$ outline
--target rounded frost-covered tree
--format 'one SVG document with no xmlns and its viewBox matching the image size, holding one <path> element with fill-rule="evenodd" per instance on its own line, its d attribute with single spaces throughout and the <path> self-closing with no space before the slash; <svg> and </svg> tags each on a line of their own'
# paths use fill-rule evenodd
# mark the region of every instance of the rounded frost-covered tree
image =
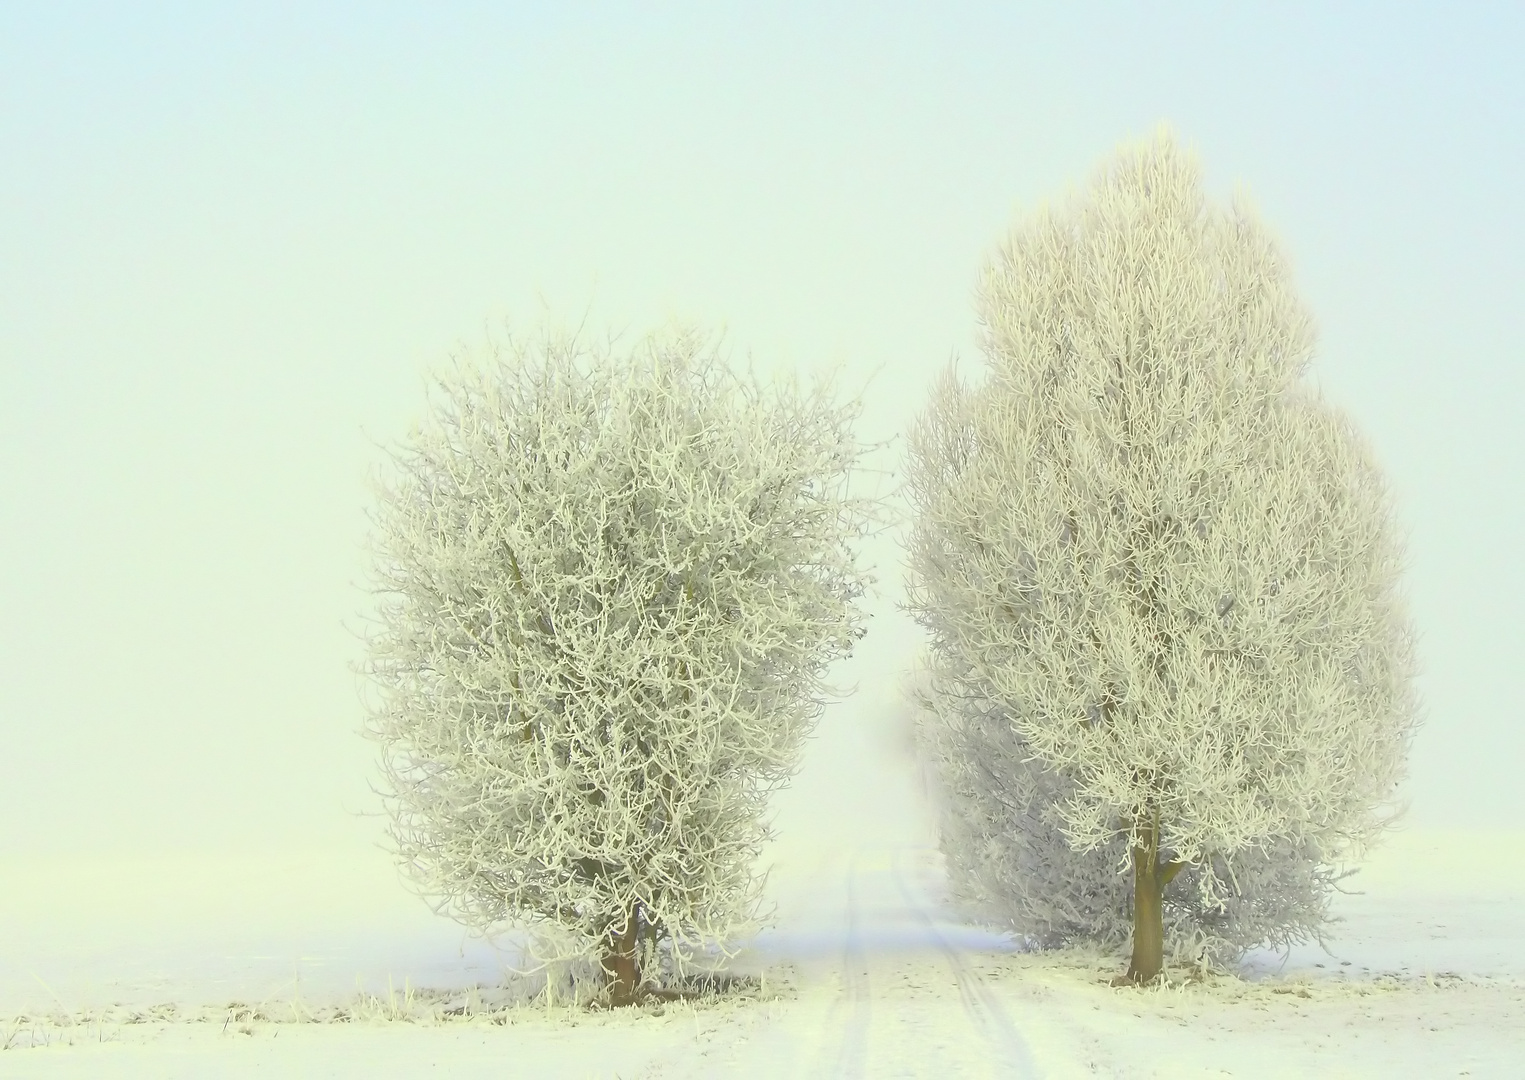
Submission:
<svg viewBox="0 0 1525 1080">
<path fill-rule="evenodd" d="M 646 339 L 625 355 L 550 336 L 528 347 L 511 340 L 480 363 L 469 358 L 436 380 L 434 409 L 398 451 L 373 518 L 374 576 L 381 602 L 365 668 L 378 690 L 368 730 L 379 743 L 396 852 L 415 883 L 441 910 L 484 932 L 525 931 L 531 961 L 593 972 L 602 999 L 620 1005 L 673 987 L 699 950 L 720 947 L 754 927 L 760 880 L 753 863 L 768 832 L 764 816 L 769 794 L 790 775 L 823 704 L 823 672 L 864 634 L 854 601 L 870 578 L 856 570 L 852 543 L 873 515 L 873 503 L 847 494 L 859 452 L 849 429 L 858 404 L 835 405 L 825 384 L 802 394 L 791 381 L 766 388 L 735 374 L 713 344 L 686 330 Z"/>
<path fill-rule="evenodd" d="M 913 507 L 907 605 L 930 634 L 921 729 L 945 787 L 945 835 L 955 883 L 968 901 L 1040 940 L 1133 939 L 1127 981 L 1152 982 L 1168 953 L 1222 960 L 1252 946 L 1315 936 L 1340 866 L 1356 859 L 1388 820 L 1417 718 L 1412 632 L 1400 594 L 1401 550 L 1384 481 L 1358 431 L 1303 379 L 1315 336 L 1278 247 L 1241 196 L 1225 211 L 1206 205 L 1196 164 L 1162 129 L 1150 143 L 1122 149 L 1084 191 L 1016 228 L 985 271 L 978 296 L 987 380 L 973 389 L 948 371 L 910 437 L 908 479 Z"/>
</svg>

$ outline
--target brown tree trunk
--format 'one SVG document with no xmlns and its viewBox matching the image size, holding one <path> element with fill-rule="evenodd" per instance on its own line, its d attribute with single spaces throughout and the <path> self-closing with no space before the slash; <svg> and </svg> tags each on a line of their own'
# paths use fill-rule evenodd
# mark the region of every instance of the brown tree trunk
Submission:
<svg viewBox="0 0 1525 1080">
<path fill-rule="evenodd" d="M 1131 849 L 1134 879 L 1133 916 L 1133 951 L 1125 981 L 1135 984 L 1147 984 L 1158 978 L 1163 966 L 1163 881 L 1158 859 L 1158 827 L 1151 823 L 1145 833 L 1143 845 L 1137 844 Z"/>
<path fill-rule="evenodd" d="M 605 976 L 605 984 L 611 1007 L 622 1007 L 638 1001 L 641 981 L 638 958 L 638 905 L 632 902 L 623 927 L 610 929 L 611 936 L 601 963 Z"/>
<path fill-rule="evenodd" d="M 1131 851 L 1134 882 L 1133 911 L 1133 950 L 1127 974 L 1114 981 L 1118 985 L 1145 985 L 1159 978 L 1163 969 L 1163 891 L 1184 865 L 1178 861 L 1162 863 L 1160 859 L 1160 823 L 1158 810 L 1148 815 L 1143 829 Z"/>
</svg>

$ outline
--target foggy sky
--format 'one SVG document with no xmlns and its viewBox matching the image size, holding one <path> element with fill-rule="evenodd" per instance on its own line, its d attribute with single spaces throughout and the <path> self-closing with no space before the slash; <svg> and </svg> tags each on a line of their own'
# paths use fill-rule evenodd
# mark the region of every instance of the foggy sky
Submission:
<svg viewBox="0 0 1525 1080">
<path fill-rule="evenodd" d="M 352 663 L 361 656 L 369 472 L 424 408 L 424 374 L 508 316 L 531 328 L 541 313 L 639 334 L 677 317 L 724 329 L 735 357 L 804 374 L 844 365 L 846 388 L 869 383 L 859 433 L 867 441 L 903 433 L 950 355 L 977 371 L 972 293 L 979 269 L 1015 218 L 1083 182 L 1118 145 L 1167 122 L 1204 163 L 1209 198 L 1221 204 L 1241 182 L 1284 247 L 1321 334 L 1312 373 L 1376 447 L 1410 537 L 1407 587 L 1418 628 L 1427 720 L 1413 751 L 1413 823 L 1475 829 L 1520 821 L 1525 734 L 1513 677 L 1525 657 L 1521 398 L 1522 199 L 1525 16 L 1517 5 L 1151 5 L 1083 4 L 1036 16 L 1002 3 L 938 10 L 893 6 L 518 5 L 156 5 L 150 12 L 81 3 L 0 9 L 0 612 L 0 818 L 5 852 L 346 842 L 371 830 L 370 757 Z M 898 717 L 883 689 L 919 635 L 897 611 L 899 552 L 883 540 L 870 550 L 882 580 L 870 632 L 840 676 L 866 690 L 829 708 L 807 769 L 820 818 L 850 823 L 873 802 L 876 772 L 820 757 L 852 729 L 892 746 Z"/>
</svg>

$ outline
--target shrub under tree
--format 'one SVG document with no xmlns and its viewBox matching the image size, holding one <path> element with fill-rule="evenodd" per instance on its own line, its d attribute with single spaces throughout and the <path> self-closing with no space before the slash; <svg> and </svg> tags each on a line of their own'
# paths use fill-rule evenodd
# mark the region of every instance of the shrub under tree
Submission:
<svg viewBox="0 0 1525 1080">
<path fill-rule="evenodd" d="M 1133 930 L 1133 902 L 1127 838 L 1120 834 L 1095 848 L 1076 850 L 1067 839 L 1061 807 L 1073 794 L 1074 780 L 1036 759 L 1000 704 L 977 694 L 966 679 L 938 670 L 951 659 L 944 653 L 931 655 L 907 676 L 905 691 L 913 706 L 918 749 L 934 767 L 941 848 L 946 854 L 952 892 L 961 907 L 976 919 L 1004 927 L 1035 947 L 1046 948 L 1083 943 L 1111 947 L 1126 944 Z M 1281 947 L 1318 937 L 1327 920 L 1332 886 L 1345 873 L 1284 842 L 1251 848 L 1214 859 L 1215 872 L 1235 888 L 1204 903 L 1197 879 L 1202 867 L 1186 866 L 1163 890 L 1162 951 L 1176 962 L 1229 963 L 1253 945 Z"/>
<path fill-rule="evenodd" d="M 530 958 L 601 974 L 603 999 L 621 1005 L 674 986 L 698 951 L 720 947 L 754 928 L 760 879 L 753 864 L 769 831 L 763 818 L 769 794 L 796 769 L 803 742 L 823 707 L 822 673 L 864 633 L 854 601 L 869 579 L 855 568 L 852 545 L 872 516 L 871 502 L 848 495 L 847 482 L 860 452 L 849 430 L 858 405 L 833 405 L 826 386 L 802 394 L 792 382 L 771 388 L 740 378 L 705 338 L 681 332 L 647 339 L 626 355 L 561 339 L 494 349 L 488 363 L 465 362 L 438 379 L 436 407 L 399 451 L 373 520 L 376 588 L 383 598 L 365 669 L 380 690 L 368 728 L 380 745 L 396 853 L 416 884 L 442 911 L 484 932 L 526 930 Z"/>
<path fill-rule="evenodd" d="M 1258 943 L 1280 944 L 1317 934 L 1339 867 L 1359 857 L 1387 821 L 1417 717 L 1411 628 L 1399 593 L 1401 551 L 1383 478 L 1356 429 L 1303 379 L 1315 334 L 1276 244 L 1241 196 L 1225 212 L 1205 205 L 1197 167 L 1162 130 L 1151 143 L 1121 151 L 1082 193 L 1017 227 L 984 272 L 979 295 L 981 344 L 990 372 L 981 387 L 966 387 L 950 369 L 910 438 L 908 482 L 914 507 L 908 582 L 909 607 L 931 634 L 923 730 L 947 790 L 946 848 L 965 897 L 1041 940 L 1132 937 L 1127 981 L 1153 981 L 1167 952 L 1223 959 Z"/>
</svg>

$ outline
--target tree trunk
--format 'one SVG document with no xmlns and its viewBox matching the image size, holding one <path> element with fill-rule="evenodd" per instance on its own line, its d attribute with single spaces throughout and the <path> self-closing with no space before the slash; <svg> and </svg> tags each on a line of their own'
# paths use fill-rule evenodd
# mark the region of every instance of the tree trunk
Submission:
<svg viewBox="0 0 1525 1080">
<path fill-rule="evenodd" d="M 638 903 L 632 903 L 623 928 L 611 927 L 610 936 L 601 963 L 605 976 L 605 983 L 611 1007 L 620 1007 L 632 1004 L 638 1000 L 641 980 L 638 959 Z"/>
<path fill-rule="evenodd" d="M 1114 981 L 1114 985 L 1146 985 L 1160 977 L 1163 969 L 1163 890 L 1185 865 L 1179 860 L 1162 863 L 1160 857 L 1160 840 L 1161 832 L 1159 812 L 1147 813 L 1141 834 L 1131 850 L 1134 881 L 1133 926 L 1133 950 L 1128 972 Z"/>
<path fill-rule="evenodd" d="M 1142 843 L 1131 848 L 1134 880 L 1133 925 L 1133 951 L 1125 981 L 1134 984 L 1148 984 L 1159 978 L 1163 964 L 1163 876 L 1158 858 L 1158 822 L 1152 822 L 1146 828 Z"/>
</svg>

